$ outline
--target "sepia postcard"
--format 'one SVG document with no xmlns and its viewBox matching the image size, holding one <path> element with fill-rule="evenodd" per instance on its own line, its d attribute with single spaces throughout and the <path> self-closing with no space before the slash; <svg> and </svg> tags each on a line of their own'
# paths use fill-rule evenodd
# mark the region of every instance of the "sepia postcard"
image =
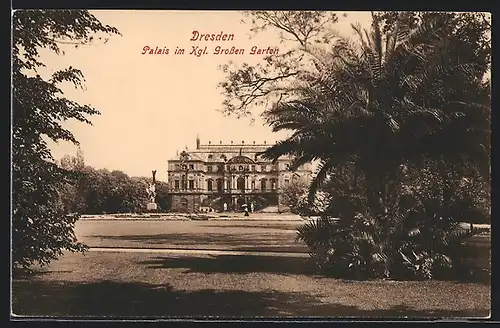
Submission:
<svg viewBox="0 0 500 328">
<path fill-rule="evenodd" d="M 29 9 L 12 11 L 11 320 L 176 319 L 243 319 L 278 320 L 298 318 L 335 319 L 488 319 L 491 306 L 491 145 L 491 14 L 480 12 L 435 12 L 233 11 Z"/>
</svg>

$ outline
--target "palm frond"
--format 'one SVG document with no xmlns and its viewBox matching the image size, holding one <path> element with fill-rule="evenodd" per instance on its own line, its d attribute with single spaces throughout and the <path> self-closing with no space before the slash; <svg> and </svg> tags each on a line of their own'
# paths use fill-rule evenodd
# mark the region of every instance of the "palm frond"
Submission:
<svg viewBox="0 0 500 328">
<path fill-rule="evenodd" d="M 361 25 L 358 23 L 354 24 L 351 24 L 351 28 L 354 30 L 358 37 L 358 40 L 361 44 L 363 49 L 367 49 L 371 48 L 369 42 L 368 44 L 369 36 L 367 41 L 366 39 L 365 41 L 366 30 L 362 29 Z"/>
<path fill-rule="evenodd" d="M 375 67 L 374 67 L 376 74 L 376 76 L 379 80 L 381 77 L 383 68 L 383 64 L 384 50 L 382 44 L 382 33 L 380 28 L 380 24 L 378 20 L 379 19 L 374 18 L 372 26 L 373 26 L 373 44 L 375 56 Z"/>
<path fill-rule="evenodd" d="M 310 221 L 298 227 L 297 230 L 296 241 L 303 241 L 307 245 L 311 247 L 316 248 L 320 246 L 328 246 L 330 240 L 335 237 L 335 234 L 338 230 L 336 223 L 331 218 L 325 217 L 321 217 Z"/>
<path fill-rule="evenodd" d="M 319 160 L 318 155 L 310 153 L 302 153 L 294 158 L 290 166 L 290 170 L 293 171 L 297 170 L 300 167 L 315 160 Z"/>
<path fill-rule="evenodd" d="M 309 188 L 308 196 L 308 200 L 309 204 L 313 203 L 316 197 L 316 193 L 321 185 L 325 180 L 327 178 L 328 174 L 330 171 L 334 166 L 334 162 L 330 160 L 324 160 L 319 164 L 318 169 L 313 179 Z"/>
</svg>

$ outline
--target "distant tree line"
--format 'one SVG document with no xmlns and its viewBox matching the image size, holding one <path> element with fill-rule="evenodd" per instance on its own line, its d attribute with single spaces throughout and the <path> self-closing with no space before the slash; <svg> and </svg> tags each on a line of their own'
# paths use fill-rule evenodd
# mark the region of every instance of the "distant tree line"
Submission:
<svg viewBox="0 0 500 328">
<path fill-rule="evenodd" d="M 76 156 L 64 155 L 57 164 L 63 169 L 67 171 L 72 175 L 72 179 L 65 183 L 59 191 L 60 197 L 64 207 L 68 213 L 91 214 L 124 213 L 140 213 L 144 211 L 149 200 L 146 189 L 152 179 L 147 177 L 131 177 L 121 171 L 117 170 L 110 171 L 106 169 L 98 169 L 85 165 L 82 152 L 78 151 Z M 156 181 L 156 201 L 160 211 L 167 211 L 169 208 L 168 191 L 168 186 L 166 182 Z"/>
</svg>

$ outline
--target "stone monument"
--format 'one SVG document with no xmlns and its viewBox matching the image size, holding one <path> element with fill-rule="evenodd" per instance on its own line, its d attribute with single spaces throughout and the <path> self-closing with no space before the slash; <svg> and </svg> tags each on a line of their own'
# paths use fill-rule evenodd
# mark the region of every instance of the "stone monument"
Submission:
<svg viewBox="0 0 500 328">
<path fill-rule="evenodd" d="M 157 210 L 156 196 L 155 185 L 155 180 L 156 170 L 155 170 L 153 171 L 152 172 L 152 183 L 146 188 L 147 194 L 148 192 L 149 201 L 147 205 L 147 210 L 150 211 Z"/>
</svg>

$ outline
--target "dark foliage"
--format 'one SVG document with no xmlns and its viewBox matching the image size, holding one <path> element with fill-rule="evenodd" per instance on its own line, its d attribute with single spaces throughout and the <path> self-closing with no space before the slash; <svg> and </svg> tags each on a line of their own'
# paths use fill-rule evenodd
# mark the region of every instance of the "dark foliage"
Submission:
<svg viewBox="0 0 500 328">
<path fill-rule="evenodd" d="M 453 13 L 399 13 L 374 15 L 372 28 L 368 32 L 353 24 L 358 40 L 340 38 L 327 50 L 310 48 L 317 70 L 296 77 L 295 100 L 279 102 L 264 114 L 274 131 L 292 130 L 291 136 L 268 149 L 263 156 L 273 160 L 286 155 L 294 155 L 293 169 L 311 161 L 319 160 L 319 167 L 310 187 L 309 198 L 311 205 L 320 189 L 329 193 L 330 203 L 323 212 L 324 218 L 301 229 L 299 237 L 309 245 L 322 266 L 334 268 L 340 275 L 355 277 L 402 277 L 404 272 L 413 277 L 431 278 L 451 268 L 459 268 L 458 259 L 464 239 L 482 231 L 476 230 L 465 232 L 457 229 L 460 221 L 489 222 L 490 148 L 490 127 L 491 115 L 489 69 L 491 50 L 487 43 L 488 22 L 483 16 Z M 329 218 L 339 218 L 338 224 L 332 225 Z"/>
<path fill-rule="evenodd" d="M 60 123 L 72 119 L 91 124 L 87 116 L 99 114 L 95 109 L 64 98 L 63 92 L 58 86 L 66 81 L 77 87 L 83 87 L 83 73 L 72 67 L 56 72 L 47 80 L 38 75 L 38 69 L 45 66 L 40 60 L 39 52 L 41 48 L 49 49 L 58 54 L 62 52 L 60 45 L 70 43 L 76 46 L 92 42 L 98 33 L 118 34 L 117 29 L 102 24 L 86 10 L 18 10 L 13 13 L 12 75 L 13 87 L 12 145 L 12 257 L 14 266 L 28 267 L 34 263 L 46 264 L 61 255 L 63 250 L 82 251 L 86 248 L 77 241 L 73 230 L 77 215 L 69 215 L 65 210 L 60 194 L 61 188 L 68 182 L 72 181 L 74 176 L 54 163 L 44 137 L 56 141 L 63 140 L 78 144 L 72 133 L 63 127 Z"/>
</svg>

